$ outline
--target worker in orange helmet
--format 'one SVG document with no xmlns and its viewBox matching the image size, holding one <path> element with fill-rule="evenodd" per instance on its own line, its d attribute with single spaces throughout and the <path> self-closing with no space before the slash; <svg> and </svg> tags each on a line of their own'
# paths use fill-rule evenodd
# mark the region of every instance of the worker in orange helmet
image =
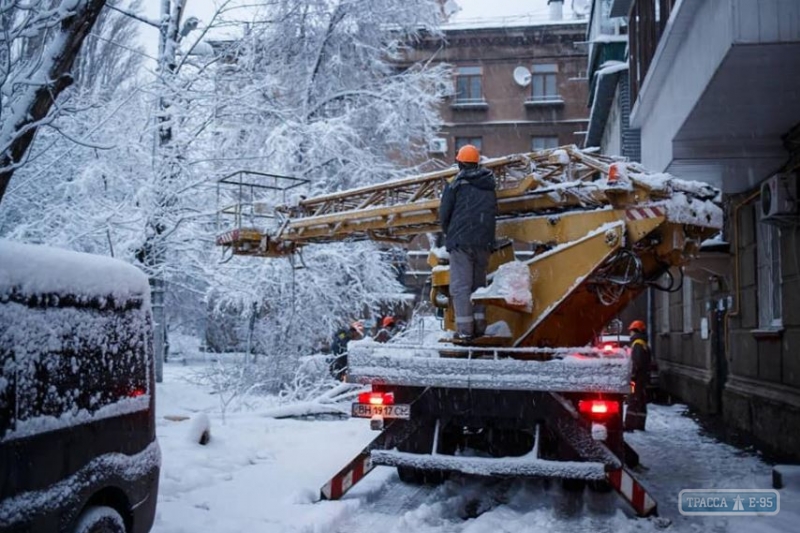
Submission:
<svg viewBox="0 0 800 533">
<path fill-rule="evenodd" d="M 631 342 L 631 360 L 632 370 L 631 374 L 633 391 L 628 397 L 628 402 L 625 420 L 625 431 L 645 430 L 647 411 L 647 387 L 649 383 L 649 377 L 651 362 L 651 352 L 647 342 L 645 322 L 638 320 L 634 320 L 629 327 Z"/>
<path fill-rule="evenodd" d="M 466 342 L 485 333 L 486 327 L 485 305 L 472 304 L 471 298 L 473 291 L 485 286 L 489 258 L 495 243 L 495 237 L 497 206 L 495 178 L 492 171 L 480 165 L 480 152 L 474 145 L 465 145 L 459 149 L 455 159 L 460 170 L 455 178 L 446 185 L 442 195 L 439 212 L 441 227 L 445 237 L 445 245 L 450 257 L 450 293 L 455 311 L 456 331 L 455 338 Z"/>
<path fill-rule="evenodd" d="M 392 337 L 394 335 L 396 323 L 394 317 L 390 316 L 383 317 L 381 324 L 381 329 L 377 333 L 375 337 L 375 341 L 383 343 L 388 342 Z"/>
</svg>

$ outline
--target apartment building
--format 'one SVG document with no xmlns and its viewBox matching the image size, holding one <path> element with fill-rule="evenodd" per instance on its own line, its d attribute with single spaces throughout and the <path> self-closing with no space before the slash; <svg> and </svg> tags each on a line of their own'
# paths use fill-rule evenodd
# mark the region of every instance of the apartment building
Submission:
<svg viewBox="0 0 800 533">
<path fill-rule="evenodd" d="M 593 110 L 589 130 L 592 143 L 612 145 L 616 127 L 593 122 L 595 117 L 625 114 L 622 82 L 627 83 L 628 130 L 638 134 L 633 141 L 621 138 L 620 150 L 639 150 L 644 167 L 714 184 L 724 192 L 727 224 L 719 237 L 703 244 L 701 256 L 682 274 L 675 272 L 674 292 L 659 292 L 652 300 L 651 330 L 665 388 L 702 412 L 720 414 L 729 426 L 748 434 L 779 455 L 800 459 L 800 405 L 800 272 L 798 268 L 798 181 L 800 177 L 800 32 L 800 2 L 788 0 L 595 0 L 594 11 L 627 28 L 628 41 L 617 79 L 617 89 L 606 112 Z"/>
<path fill-rule="evenodd" d="M 587 125 L 586 49 L 585 45 L 586 19 L 565 18 L 561 10 L 561 2 L 556 2 L 550 15 L 539 17 L 501 18 L 447 23 L 442 29 L 444 36 L 424 38 L 414 44 L 408 58 L 409 62 L 426 61 L 448 64 L 452 69 L 450 96 L 441 104 L 444 127 L 430 143 L 428 168 L 433 169 L 451 165 L 459 148 L 466 144 L 476 145 L 485 156 L 492 157 L 571 144 L 581 144 Z M 411 248 L 405 278 L 405 284 L 426 299 L 425 283 L 430 270 L 426 262 L 429 242 Z"/>
<path fill-rule="evenodd" d="M 581 142 L 587 123 L 587 89 L 585 81 L 586 55 L 585 47 L 580 46 L 585 37 L 586 20 L 563 20 L 561 14 L 539 20 L 489 19 L 484 21 L 456 22 L 444 25 L 443 38 L 427 37 L 414 44 L 407 60 L 449 64 L 452 68 L 451 94 L 441 106 L 444 128 L 429 145 L 430 158 L 446 164 L 451 164 L 458 149 L 465 144 L 473 144 L 479 147 L 484 155 L 491 157 Z"/>
</svg>

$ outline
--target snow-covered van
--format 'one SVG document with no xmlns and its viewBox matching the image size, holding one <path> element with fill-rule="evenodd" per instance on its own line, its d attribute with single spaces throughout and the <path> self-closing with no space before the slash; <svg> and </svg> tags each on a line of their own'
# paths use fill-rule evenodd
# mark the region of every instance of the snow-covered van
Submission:
<svg viewBox="0 0 800 533">
<path fill-rule="evenodd" d="M 161 453 L 155 437 L 152 332 L 148 278 L 140 270 L 114 259 L 0 240 L 0 531 L 95 532 L 147 532 L 154 520 Z"/>
</svg>

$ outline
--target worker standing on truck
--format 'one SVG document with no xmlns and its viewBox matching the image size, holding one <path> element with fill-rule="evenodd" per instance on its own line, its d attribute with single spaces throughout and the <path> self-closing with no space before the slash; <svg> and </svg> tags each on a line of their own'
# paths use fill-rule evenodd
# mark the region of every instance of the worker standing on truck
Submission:
<svg viewBox="0 0 800 533">
<path fill-rule="evenodd" d="M 628 404 L 625 419 L 625 429 L 630 431 L 635 430 L 645 430 L 647 411 L 647 391 L 651 362 L 651 352 L 647 343 L 645 322 L 639 320 L 635 320 L 629 325 L 631 345 L 632 385 L 633 389 L 632 393 L 628 398 Z"/>
<path fill-rule="evenodd" d="M 446 185 L 440 203 L 440 223 L 445 236 L 446 248 L 450 255 L 450 290 L 455 313 L 456 339 L 467 340 L 484 335 L 486 327 L 485 305 L 472 305 L 471 296 L 476 289 L 485 286 L 488 262 L 495 240 L 497 204 L 494 173 L 480 165 L 480 151 L 473 145 L 465 145 L 457 152 L 456 161 L 460 171 L 453 180 Z"/>
</svg>

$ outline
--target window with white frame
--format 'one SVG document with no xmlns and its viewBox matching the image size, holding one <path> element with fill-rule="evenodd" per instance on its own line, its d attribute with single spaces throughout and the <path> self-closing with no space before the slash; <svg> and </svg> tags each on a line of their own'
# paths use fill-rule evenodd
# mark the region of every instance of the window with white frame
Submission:
<svg viewBox="0 0 800 533">
<path fill-rule="evenodd" d="M 780 261 L 780 231 L 777 227 L 756 221 L 757 229 L 757 268 L 759 328 L 770 329 L 782 327 L 781 266 Z"/>
<path fill-rule="evenodd" d="M 531 143 L 531 150 L 534 151 L 549 149 L 559 147 L 559 140 L 557 136 L 533 136 Z"/>
<path fill-rule="evenodd" d="M 482 68 L 479 66 L 466 66 L 456 68 L 456 103 L 474 103 L 483 102 L 482 83 Z"/>
<path fill-rule="evenodd" d="M 689 333 L 693 332 L 693 308 L 694 304 L 693 299 L 693 289 L 692 280 L 687 277 L 684 277 L 682 289 L 683 319 L 683 333 Z"/>
<path fill-rule="evenodd" d="M 531 82 L 532 90 L 531 97 L 532 101 L 557 101 L 561 100 L 558 91 L 557 85 L 558 65 L 554 63 L 550 64 L 536 64 L 532 66 L 532 75 Z"/>
</svg>

